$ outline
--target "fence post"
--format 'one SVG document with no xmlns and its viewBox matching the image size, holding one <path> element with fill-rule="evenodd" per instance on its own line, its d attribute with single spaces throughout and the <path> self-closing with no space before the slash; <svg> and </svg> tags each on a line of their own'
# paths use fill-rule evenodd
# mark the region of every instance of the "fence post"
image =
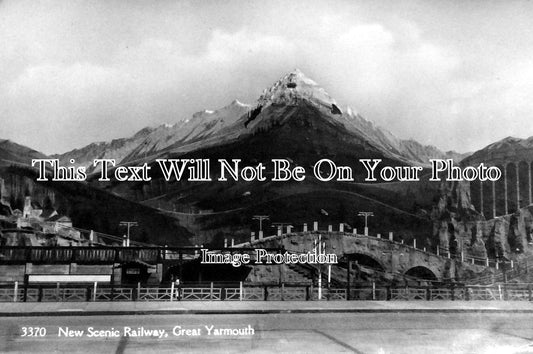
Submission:
<svg viewBox="0 0 533 354">
<path fill-rule="evenodd" d="M 329 278 L 331 277 L 329 275 L 328 280 L 327 287 L 327 291 L 326 300 L 329 301 L 331 296 L 331 291 Z M 328 266 L 331 267 L 331 265 Z"/>
<path fill-rule="evenodd" d="M 465 291 L 464 289 L 465 293 L 465 299 L 466 301 L 470 301 L 470 289 L 469 287 L 465 285 L 464 287 Z"/>
<path fill-rule="evenodd" d="M 508 300 L 507 285 L 505 282 L 503 285 L 503 300 Z"/>
<path fill-rule="evenodd" d="M 375 282 L 372 282 L 372 300 L 376 300 L 376 291 Z"/>
<path fill-rule="evenodd" d="M 29 276 L 30 275 L 26 274 L 24 276 L 24 289 L 23 302 L 26 302 L 27 300 L 28 285 L 29 281 Z"/>
<path fill-rule="evenodd" d="M 174 283 L 172 280 L 171 285 L 171 293 L 170 300 L 172 303 L 174 296 Z"/>
<path fill-rule="evenodd" d="M 56 284 L 56 301 L 60 301 L 59 292 L 60 294 L 60 284 L 58 281 Z"/>
<path fill-rule="evenodd" d="M 140 295 L 141 289 L 140 291 L 141 285 L 139 281 L 137 284 L 137 293 L 136 300 L 139 300 L 140 299 Z"/>
<path fill-rule="evenodd" d="M 347 292 L 346 299 L 349 300 L 350 300 L 350 273 L 352 261 L 348 261 L 347 274 Z"/>
<path fill-rule="evenodd" d="M 222 301 L 226 299 L 226 288 L 223 284 L 220 288 L 220 300 Z"/>
<path fill-rule="evenodd" d="M 18 281 L 15 281 L 14 288 L 14 296 L 13 301 L 16 302 L 18 301 Z"/>
<path fill-rule="evenodd" d="M 92 293 L 93 302 L 97 301 L 96 300 L 97 286 L 97 282 L 94 282 L 93 295 Z"/>
<path fill-rule="evenodd" d="M 264 301 L 267 301 L 268 299 L 268 287 L 266 284 L 264 287 Z"/>
<path fill-rule="evenodd" d="M 281 282 L 280 288 L 281 292 L 280 290 L 281 296 L 281 300 L 284 301 L 284 282 Z"/>
<path fill-rule="evenodd" d="M 532 301 L 532 287 L 530 283 L 528 286 L 528 300 L 531 301 Z"/>
<path fill-rule="evenodd" d="M 43 293 L 43 289 L 42 286 L 39 286 L 38 289 L 38 296 L 37 300 L 38 302 L 42 302 Z"/>
<path fill-rule="evenodd" d="M 213 282 L 211 282 L 210 285 L 210 300 L 213 300 L 213 295 L 214 297 L 213 292 Z"/>
<path fill-rule="evenodd" d="M 451 284 L 451 300 L 454 301 L 455 299 L 455 287 L 453 281 Z"/>
</svg>

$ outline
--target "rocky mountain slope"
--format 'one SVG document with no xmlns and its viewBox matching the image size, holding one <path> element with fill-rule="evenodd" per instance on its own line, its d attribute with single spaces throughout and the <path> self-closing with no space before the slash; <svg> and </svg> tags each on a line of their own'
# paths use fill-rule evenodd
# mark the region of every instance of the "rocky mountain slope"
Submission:
<svg viewBox="0 0 533 354">
<path fill-rule="evenodd" d="M 533 156 L 533 136 L 526 139 L 522 139 L 513 137 L 507 137 L 491 144 L 475 152 L 463 160 L 462 163 L 466 165 L 472 165 L 481 163 L 497 165 L 522 160 L 526 162 L 529 162 Z"/>
<path fill-rule="evenodd" d="M 33 159 L 46 158 L 46 155 L 27 147 L 13 142 L 9 140 L 0 139 L 0 165 L 8 165 L 13 163 L 27 165 L 31 165 L 31 160 Z"/>
<path fill-rule="evenodd" d="M 91 166 L 93 158 L 113 158 L 122 163 L 150 160 L 167 153 L 182 153 L 235 140 L 245 135 L 253 133 L 257 126 L 264 126 L 255 118 L 268 107 L 293 106 L 304 101 L 317 108 L 331 119 L 341 124 L 348 130 L 365 140 L 369 144 L 382 151 L 384 155 L 409 163 L 427 165 L 429 158 L 453 158 L 459 160 L 462 156 L 454 152 L 443 152 L 432 146 L 425 146 L 413 140 L 401 140 L 388 131 L 367 120 L 349 107 L 341 107 L 325 90 L 297 69 L 283 77 L 265 90 L 254 105 L 244 104 L 236 100 L 227 106 L 215 111 L 206 110 L 195 114 L 189 119 L 173 124 L 166 124 L 156 127 L 145 128 L 129 138 L 116 139 L 110 142 L 93 143 L 85 147 L 54 156 L 65 162 L 74 157 L 78 165 Z M 262 118 L 266 118 L 263 113 Z"/>
<path fill-rule="evenodd" d="M 346 222 L 355 227 L 363 227 L 357 215 L 357 210 L 374 210 L 377 217 L 374 232 L 395 231 L 407 240 L 414 238 L 427 238 L 431 233 L 431 221 L 429 216 L 434 198 L 438 197 L 438 185 L 425 182 L 417 183 L 375 184 L 363 183 L 363 171 L 359 158 L 381 158 L 384 165 L 399 166 L 416 162 L 401 153 L 401 141 L 347 108 L 341 108 L 322 88 L 298 71 L 287 75 L 263 92 L 255 104 L 238 117 L 234 116 L 234 123 L 213 130 L 206 138 L 170 145 L 154 155 L 186 159 L 200 158 L 211 160 L 211 176 L 220 176 L 218 159 L 241 159 L 241 166 L 254 166 L 262 162 L 266 167 L 267 181 L 217 181 L 215 177 L 211 182 L 167 181 L 158 173 L 159 167 L 147 158 L 152 167 L 151 181 L 134 183 L 100 182 L 93 178 L 90 183 L 115 194 L 156 207 L 175 217 L 201 238 L 204 244 L 221 244 L 225 236 L 242 241 L 249 238 L 249 233 L 255 226 L 251 217 L 257 213 L 271 215 L 271 221 L 298 223 L 317 221 L 335 223 Z M 353 170 L 356 183 L 336 182 L 320 182 L 312 176 L 312 166 L 321 158 L 327 158 L 339 165 L 350 166 Z M 268 181 L 272 174 L 272 162 L 273 158 L 286 158 L 294 165 L 305 167 L 307 178 L 302 182 L 290 181 L 279 183 Z"/>
<path fill-rule="evenodd" d="M 97 200 L 107 200 L 104 196 L 120 197 L 132 202 L 130 209 L 142 202 L 150 210 L 159 209 L 160 216 L 153 216 L 153 220 L 168 220 L 158 224 L 171 223 L 164 237 L 151 234 L 158 229 L 149 215 L 136 214 L 135 218 L 142 218 L 152 230 L 145 229 L 148 238 L 154 242 L 169 239 L 168 231 L 184 226 L 196 237 L 176 241 L 210 245 L 221 245 L 225 236 L 245 241 L 256 227 L 252 220 L 253 214 L 270 214 L 270 221 L 280 221 L 298 224 L 317 220 L 323 223 L 345 222 L 353 227 L 362 228 L 362 220 L 356 216 L 359 210 L 373 210 L 376 216 L 372 231 L 383 233 L 393 231 L 407 241 L 417 238 L 421 244 L 431 244 L 432 224 L 430 213 L 433 205 L 439 198 L 439 185 L 424 180 L 419 183 L 363 183 L 363 170 L 358 160 L 362 158 L 381 158 L 384 165 L 396 166 L 427 163 L 428 158 L 452 156 L 430 146 L 424 146 L 412 140 L 402 140 L 364 118 L 349 107 L 341 106 L 315 82 L 297 70 L 286 75 L 265 90 L 254 104 L 248 105 L 235 101 L 220 110 L 197 112 L 192 118 L 175 124 L 143 129 L 130 138 L 119 139 L 106 143 L 97 143 L 55 157 L 64 161 L 73 158 L 80 164 L 89 166 L 94 158 L 113 158 L 124 164 L 146 162 L 152 165 L 152 181 L 126 183 L 97 181 L 93 176 L 83 188 L 96 189 L 103 193 Z M 167 181 L 156 172 L 160 169 L 153 163 L 156 157 L 185 158 L 202 158 L 211 160 L 212 175 L 219 175 L 218 159 L 242 159 L 242 165 L 254 166 L 261 162 L 267 166 L 266 176 L 272 176 L 271 159 L 286 158 L 294 165 L 305 167 L 308 178 L 302 182 L 217 181 L 205 182 Z M 327 157 L 339 165 L 351 166 L 355 173 L 355 182 L 321 182 L 312 177 L 312 166 L 318 160 Z M 79 219 L 84 223 L 94 220 L 105 224 L 110 216 L 90 214 L 90 210 L 102 208 L 90 203 L 89 209 L 76 202 L 75 210 L 81 210 Z M 77 200 L 80 186 L 60 183 L 61 193 Z M 83 191 L 95 202 L 93 192 Z M 115 207 L 104 207 L 109 213 Z"/>
</svg>

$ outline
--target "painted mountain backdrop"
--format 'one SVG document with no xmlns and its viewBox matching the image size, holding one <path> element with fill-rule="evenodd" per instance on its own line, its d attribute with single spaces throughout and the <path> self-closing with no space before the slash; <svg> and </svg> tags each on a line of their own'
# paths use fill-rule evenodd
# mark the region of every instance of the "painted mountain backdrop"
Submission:
<svg viewBox="0 0 533 354">
<path fill-rule="evenodd" d="M 65 163 L 74 158 L 77 164 L 91 167 L 94 158 L 113 158 L 118 162 L 123 163 L 148 160 L 166 153 L 182 153 L 237 140 L 275 122 L 282 123 L 290 116 L 281 117 L 284 112 L 279 108 L 288 107 L 296 107 L 300 103 L 305 103 L 318 110 L 324 119 L 328 120 L 333 124 L 338 124 L 352 134 L 359 140 L 380 151 L 383 155 L 410 163 L 427 164 L 429 158 L 453 158 L 459 161 L 463 155 L 453 152 L 443 152 L 433 146 L 423 145 L 413 140 L 401 140 L 388 131 L 367 120 L 349 107 L 341 107 L 316 83 L 307 77 L 298 69 L 282 78 L 264 92 L 255 104 L 245 104 L 235 100 L 225 107 L 214 111 L 206 110 L 196 113 L 189 119 L 177 123 L 144 128 L 131 137 L 118 139 L 108 142 L 99 142 L 55 156 Z"/>
<path fill-rule="evenodd" d="M 74 215 L 73 221 L 83 227 L 103 228 L 103 232 L 116 232 L 116 220 L 128 217 L 128 209 L 137 211 L 130 219 L 143 219 L 146 225 L 140 227 L 133 236 L 155 243 L 221 245 L 224 238 L 248 239 L 250 231 L 258 229 L 252 218 L 254 214 L 268 214 L 271 222 L 282 222 L 296 225 L 306 222 L 337 223 L 344 222 L 352 227 L 361 228 L 363 220 L 356 215 L 359 210 L 373 210 L 376 216 L 372 225 L 375 233 L 393 231 L 408 241 L 415 237 L 428 244 L 435 243 L 432 216 L 436 207 L 450 190 L 437 183 L 428 183 L 426 175 L 417 183 L 373 183 L 320 182 L 311 177 L 310 169 L 318 159 L 329 158 L 339 165 L 351 166 L 356 172 L 356 181 L 362 181 L 360 158 L 381 158 L 386 165 L 427 165 L 429 158 L 452 158 L 458 162 L 466 156 L 453 152 L 443 152 L 435 147 L 423 145 L 413 140 L 403 140 L 364 118 L 351 108 L 339 104 L 319 85 L 296 69 L 265 89 L 257 101 L 247 105 L 236 100 L 219 110 L 198 112 L 189 119 L 170 125 L 144 128 L 131 137 L 91 144 L 85 147 L 54 156 L 64 162 L 74 158 L 77 164 L 90 167 L 94 158 L 114 158 L 121 164 L 154 163 L 155 158 L 206 158 L 212 160 L 213 174 L 218 176 L 217 159 L 240 158 L 243 165 L 269 164 L 273 158 L 285 158 L 306 169 L 308 178 L 303 182 L 246 182 L 242 181 L 210 182 L 166 181 L 156 173 L 159 169 L 153 165 L 152 182 L 98 182 L 94 176 L 86 183 L 48 183 L 45 187 L 35 182 L 28 173 L 6 167 L 2 173 L 18 174 L 20 179 L 8 191 L 15 197 L 28 192 L 23 184 L 31 184 L 34 191 L 43 188 L 58 194 L 57 203 Z M 20 162 L 29 161 L 26 150 L 9 141 L 0 146 L 0 156 L 5 160 Z M 121 211 L 119 216 L 113 214 L 114 207 L 105 207 L 106 213 L 97 213 L 103 199 Z M 462 197 L 462 208 L 471 209 L 467 190 L 450 199 Z M 68 201 L 81 193 L 89 197 L 80 201 Z M 159 229 L 149 220 L 157 215 Z M 118 207 L 122 200 L 129 208 Z M 35 151 L 32 156 L 43 156 Z"/>
</svg>

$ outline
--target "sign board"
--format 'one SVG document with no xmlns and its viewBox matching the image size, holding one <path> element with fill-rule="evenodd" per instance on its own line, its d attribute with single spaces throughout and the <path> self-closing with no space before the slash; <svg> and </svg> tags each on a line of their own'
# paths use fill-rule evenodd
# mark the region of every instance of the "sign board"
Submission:
<svg viewBox="0 0 533 354">
<path fill-rule="evenodd" d="M 111 282 L 111 275 L 94 275 L 90 274 L 84 275 L 78 275 L 52 274 L 29 274 L 28 279 L 29 283 L 60 283 L 64 282 L 75 283 L 82 283 L 107 282 Z"/>
</svg>

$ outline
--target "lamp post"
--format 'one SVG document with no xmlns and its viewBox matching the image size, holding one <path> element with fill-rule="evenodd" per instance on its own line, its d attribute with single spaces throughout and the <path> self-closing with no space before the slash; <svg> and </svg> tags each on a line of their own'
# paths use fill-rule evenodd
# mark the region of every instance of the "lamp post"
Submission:
<svg viewBox="0 0 533 354">
<path fill-rule="evenodd" d="M 374 216 L 373 212 L 366 211 L 362 211 L 358 213 L 358 216 L 363 216 L 365 219 L 364 235 L 367 236 L 368 236 L 368 223 L 367 223 L 369 215 L 370 216 Z"/>
<path fill-rule="evenodd" d="M 259 220 L 259 233 L 258 238 L 261 239 L 263 238 L 262 224 L 263 220 L 268 220 L 269 218 L 269 216 L 267 215 L 254 215 L 253 218 L 255 220 Z"/>
</svg>

